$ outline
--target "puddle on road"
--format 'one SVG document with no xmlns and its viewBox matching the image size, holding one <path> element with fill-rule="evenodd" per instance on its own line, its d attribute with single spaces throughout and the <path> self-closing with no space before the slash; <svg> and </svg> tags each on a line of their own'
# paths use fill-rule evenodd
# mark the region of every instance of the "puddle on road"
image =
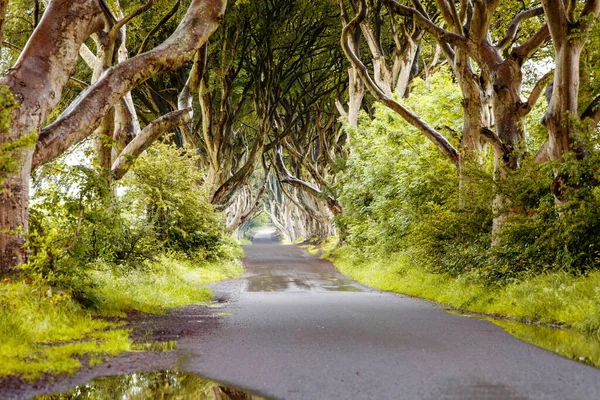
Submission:
<svg viewBox="0 0 600 400">
<path fill-rule="evenodd" d="M 600 368 L 600 337 L 567 329 L 554 328 L 548 326 L 530 325 L 516 322 L 497 320 L 491 320 L 489 321 L 501 327 L 513 336 L 542 348 L 552 351 L 568 358 Z"/>
<path fill-rule="evenodd" d="M 353 286 L 347 285 L 344 285 L 340 286 L 325 286 L 324 289 L 328 291 L 349 292 L 360 292 L 364 291 L 359 288 Z"/>
<path fill-rule="evenodd" d="M 158 399 L 163 400 L 169 399 L 228 400 L 259 400 L 267 399 L 249 392 L 208 380 L 195 374 L 168 370 L 167 371 L 148 373 L 138 373 L 127 375 L 101 377 L 79 386 L 67 392 L 34 397 L 34 400 L 73 400 L 77 399 L 98 400 L 111 400 L 115 399 L 132 400 Z"/>
<path fill-rule="evenodd" d="M 148 342 L 134 343 L 131 347 L 133 351 L 142 351 L 161 352 L 165 352 L 174 350 L 176 346 L 177 342 L 175 341 L 150 341 Z"/>
<path fill-rule="evenodd" d="M 362 292 L 363 290 L 350 284 L 351 281 L 347 279 L 341 279 L 328 272 L 322 273 L 317 267 L 312 267 L 308 270 L 301 270 L 301 272 L 296 272 L 292 269 L 289 274 L 283 269 L 273 271 L 268 269 L 262 269 L 258 271 L 256 275 L 246 277 L 248 284 L 246 288 L 246 292 L 275 292 L 298 291 L 308 291 L 317 290 L 345 292 Z"/>
</svg>

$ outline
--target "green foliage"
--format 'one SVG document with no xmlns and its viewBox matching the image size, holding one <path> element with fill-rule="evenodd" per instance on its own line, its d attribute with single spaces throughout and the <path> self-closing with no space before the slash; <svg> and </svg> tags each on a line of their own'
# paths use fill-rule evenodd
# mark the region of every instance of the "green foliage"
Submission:
<svg viewBox="0 0 600 400">
<path fill-rule="evenodd" d="M 191 256 L 200 253 L 205 259 L 218 259 L 229 256 L 223 250 L 229 240 L 225 227 L 223 215 L 207 202 L 207 191 L 201 184 L 204 177 L 197 167 L 198 158 L 193 152 L 158 142 L 143 156 L 138 159 L 133 169 L 133 173 L 127 183 L 131 187 L 126 196 L 136 207 L 136 214 L 145 216 L 146 220 L 153 226 L 159 240 L 166 249 L 181 251 Z"/>
<path fill-rule="evenodd" d="M 345 242 L 355 250 L 355 257 L 366 258 L 373 254 L 386 254 L 403 252 L 412 265 L 429 265 L 432 270 L 461 274 L 478 256 L 478 252 L 489 245 L 491 226 L 491 201 L 493 194 L 491 174 L 479 166 L 468 166 L 469 181 L 462 183 L 471 191 L 464 201 L 459 194 L 459 178 L 455 167 L 421 134 L 385 107 L 376 106 L 373 120 L 363 116 L 356 132 L 351 133 L 352 152 L 348 160 L 340 185 L 341 199 L 345 209 L 338 221 L 346 235 Z M 461 119 L 460 93 L 448 74 L 435 74 L 428 83 L 418 80 L 413 85 L 413 96 L 404 103 L 428 120 L 452 131 L 460 131 Z"/>
<path fill-rule="evenodd" d="M 210 291 L 201 285 L 219 280 L 239 276 L 243 271 L 241 264 L 233 260 L 214 262 L 184 260 L 180 255 L 173 254 L 159 256 L 155 262 L 148 262 L 144 270 L 118 271 L 104 264 L 97 264 L 90 274 L 89 280 L 93 282 L 92 293 L 100 300 L 99 309 L 92 313 L 86 309 L 68 292 L 54 289 L 43 283 L 33 285 L 20 282 L 12 283 L 0 282 L 0 376 L 19 375 L 34 381 L 45 373 L 59 374 L 75 372 L 82 364 L 81 358 L 89 358 L 91 364 L 111 355 L 134 350 L 127 330 L 119 329 L 119 324 L 98 317 L 124 316 L 126 311 L 135 310 L 159 314 L 167 308 L 208 301 L 212 298 Z"/>
<path fill-rule="evenodd" d="M 164 144 L 158 144 L 139 159 L 130 178 L 122 184 L 111 186 L 104 172 L 98 172 L 97 168 L 83 165 L 71 166 L 58 162 L 44 168 L 36 178 L 36 191 L 32 202 L 27 246 L 31 256 L 28 264 L 23 267 L 23 273 L 31 281 L 41 285 L 49 285 L 60 288 L 84 305 L 93 308 L 104 307 L 106 292 L 95 290 L 99 282 L 94 272 L 100 265 L 122 275 L 151 268 L 152 263 L 162 252 L 179 251 L 179 258 L 187 258 L 200 264 L 206 260 L 227 262 L 240 255 L 239 247 L 226 231 L 222 214 L 204 200 L 206 196 L 200 184 L 202 177 L 196 166 L 196 157 L 189 152 Z"/>
<path fill-rule="evenodd" d="M 116 328 L 115 324 L 94 318 L 67 294 L 58 292 L 54 293 L 49 287 L 33 286 L 22 283 L 10 283 L 2 282 L 0 286 L 0 350 L 0 377 L 18 374 L 32 380 L 39 378 L 44 373 L 72 373 L 81 365 L 79 358 L 84 353 L 97 357 L 129 350 L 130 344 L 127 331 L 119 329 L 107 330 L 109 328 Z"/>
<path fill-rule="evenodd" d="M 31 255 L 28 264 L 23 267 L 25 274 L 35 281 L 56 286 L 68 291 L 86 306 L 96 306 L 99 300 L 90 291 L 93 285 L 87 272 L 99 261 L 126 268 L 135 268 L 145 260 L 151 259 L 157 255 L 160 247 L 154 233 L 147 225 L 127 216 L 127 204 L 114 196 L 104 173 L 99 173 L 94 167 L 78 166 L 68 166 L 60 163 L 56 163 L 39 176 L 36 184 L 37 188 L 30 211 L 30 228 L 27 245 Z"/>
<path fill-rule="evenodd" d="M 580 124 L 577 147 L 586 149 L 586 156 L 567 155 L 563 161 L 535 164 L 531 156 L 525 155 L 522 165 L 517 171 L 508 171 L 492 180 L 491 161 L 486 159 L 483 165 L 463 165 L 463 178 L 461 182 L 455 169 L 423 136 L 386 108 L 376 105 L 373 119 L 362 117 L 357 131 L 351 131 L 352 150 L 340 183 L 341 200 L 346 208 L 338 220 L 344 234 L 344 241 L 356 262 L 362 262 L 373 255 L 394 254 L 403 260 L 403 268 L 415 268 L 490 285 L 502 286 L 544 273 L 567 272 L 577 275 L 586 274 L 600 266 L 600 140 L 597 132 L 589 131 L 584 123 Z M 439 72 L 426 84 L 421 81 L 415 82 L 411 98 L 403 102 L 431 124 L 450 131 L 460 131 L 461 118 L 460 95 L 448 76 Z M 496 233 L 499 245 L 491 247 L 493 214 L 504 217 L 501 230 Z M 541 128 L 538 119 L 542 113 L 536 108 L 526 124 L 535 133 Z M 503 199 L 503 208 L 492 211 L 493 200 L 499 196 Z M 556 200 L 551 187 L 560 184 L 560 205 Z M 541 144 L 535 134 L 530 145 Z"/>
<path fill-rule="evenodd" d="M 496 251 L 495 264 L 501 266 L 516 275 L 529 275 L 552 271 L 565 271 L 575 274 L 585 274 L 600 267 L 600 155 L 597 150 L 599 139 L 594 133 L 581 138 L 579 145 L 589 150 L 585 158 L 581 159 L 572 154 L 566 156 L 562 162 L 552 162 L 542 165 L 526 164 L 519 171 L 502 182 L 501 189 L 510 201 L 508 208 L 508 219 L 500 235 L 502 243 Z M 557 180 L 562 182 L 561 193 L 561 200 L 557 202 L 551 190 L 552 185 L 558 184 Z"/>
<path fill-rule="evenodd" d="M 241 264 L 235 260 L 210 261 L 195 259 L 188 259 L 179 254 L 174 253 L 160 255 L 155 261 L 146 263 L 146 267 L 142 270 L 134 270 L 118 273 L 107 267 L 95 269 L 92 274 L 92 278 L 97 285 L 96 291 L 102 300 L 100 309 L 102 315 L 122 316 L 124 311 L 135 310 L 152 313 L 157 313 L 169 308 L 208 301 L 212 298 L 212 294 L 204 285 L 208 283 L 239 276 L 243 271 Z"/>
<path fill-rule="evenodd" d="M 594 271 L 585 276 L 577 276 L 564 272 L 556 272 L 526 277 L 522 276 L 519 280 L 501 286 L 495 285 L 487 285 L 470 272 L 456 277 L 426 270 L 424 266 L 414 266 L 406 254 L 400 253 L 374 255 L 370 260 L 357 259 L 355 251 L 348 245 L 329 254 L 342 273 L 362 283 L 381 290 L 393 291 L 436 301 L 450 306 L 458 310 L 477 312 L 525 321 L 533 321 L 550 324 L 558 324 L 571 327 L 578 331 L 596 334 L 600 331 L 600 299 L 596 294 L 600 283 L 600 271 Z"/>
</svg>

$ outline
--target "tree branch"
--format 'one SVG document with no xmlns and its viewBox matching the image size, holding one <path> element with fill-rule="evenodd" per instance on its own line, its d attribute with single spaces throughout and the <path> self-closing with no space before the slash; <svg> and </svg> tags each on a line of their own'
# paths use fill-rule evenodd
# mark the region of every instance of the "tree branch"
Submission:
<svg viewBox="0 0 600 400">
<path fill-rule="evenodd" d="M 582 114 L 580 119 L 584 120 L 589 118 L 594 126 L 598 125 L 600 122 L 600 95 L 598 95 L 588 106 Z"/>
<path fill-rule="evenodd" d="M 544 24 L 531 38 L 524 43 L 514 49 L 513 53 L 519 57 L 521 65 L 534 54 L 546 41 L 550 36 L 550 32 L 548 26 L 548 24 Z"/>
<path fill-rule="evenodd" d="M 294 187 L 298 188 L 307 192 L 313 197 L 317 199 L 322 199 L 326 200 L 328 208 L 335 217 L 342 212 L 342 208 L 338 201 L 332 197 L 309 183 L 292 176 L 288 169 L 285 166 L 281 153 L 281 146 L 278 146 L 275 151 L 275 166 L 281 175 L 280 182 L 289 184 Z"/>
<path fill-rule="evenodd" d="M 568 31 L 568 21 L 564 3 L 562 0 L 541 0 L 550 35 L 551 35 L 555 49 L 559 49 L 567 39 Z"/>
<path fill-rule="evenodd" d="M 513 150 L 512 147 L 502 142 L 502 141 L 497 134 L 488 128 L 484 127 L 480 130 L 482 135 L 488 142 L 490 142 L 498 152 L 503 154 L 503 158 L 507 161 Z"/>
<path fill-rule="evenodd" d="M 239 226 L 243 224 L 249 220 L 256 212 L 259 208 L 261 199 L 265 192 L 270 170 L 270 166 L 267 166 L 265 162 L 263 162 L 263 167 L 265 170 L 261 186 L 257 194 L 252 206 L 245 214 L 241 216 L 237 225 Z"/>
<path fill-rule="evenodd" d="M 133 19 L 149 9 L 153 4 L 155 0 L 148 0 L 146 3 L 115 23 L 115 24 L 112 28 L 110 34 L 112 35 L 116 35 L 120 29 Z"/>
<path fill-rule="evenodd" d="M 509 26 L 505 35 L 503 39 L 500 40 L 496 46 L 499 50 L 503 50 L 514 41 L 520 24 L 523 20 L 534 17 L 539 16 L 544 14 L 544 11 L 542 7 L 537 7 L 532 9 L 531 9 L 520 12 L 513 20 Z"/>
<path fill-rule="evenodd" d="M 171 112 L 152 122 L 143 129 L 123 150 L 117 159 L 113 164 L 111 169 L 114 179 L 118 180 L 122 178 L 134 163 L 138 156 L 142 154 L 154 141 L 164 134 L 171 132 L 176 128 L 190 122 L 191 118 L 191 109 L 187 109 Z"/>
<path fill-rule="evenodd" d="M 349 45 L 349 37 L 366 16 L 367 10 L 365 0 L 362 0 L 358 13 L 353 20 L 348 23 L 343 29 L 341 41 L 342 46 L 346 55 L 349 60 L 357 70 L 365 85 L 376 99 L 383 104 L 397 113 L 409 123 L 420 131 L 430 140 L 458 167 L 459 153 L 446 138 L 423 121 L 419 117 L 402 106 L 402 105 L 386 95 L 382 90 L 378 88 L 369 75 L 366 67 L 353 51 Z M 383 0 L 392 5 L 401 9 L 408 8 L 399 4 L 392 0 Z M 422 15 L 414 10 L 416 15 Z"/>
<path fill-rule="evenodd" d="M 150 30 L 150 31 L 143 40 L 138 50 L 138 54 L 143 53 L 146 49 L 149 41 L 160 29 L 167 22 L 174 16 L 181 4 L 181 0 L 177 0 L 177 1 L 170 11 L 160 20 L 154 28 Z"/>
<path fill-rule="evenodd" d="M 413 8 L 405 6 L 393 0 L 382 0 L 391 10 L 399 15 L 413 17 L 420 26 L 426 31 L 436 38 L 437 41 L 444 43 L 449 43 L 456 46 L 462 47 L 466 49 L 468 44 L 466 39 L 460 35 L 446 30 L 436 25 L 426 16 L 417 10 Z M 362 8 L 366 14 L 366 5 L 365 0 L 361 0 L 361 6 L 359 10 L 359 15 Z"/>
<path fill-rule="evenodd" d="M 543 76 L 538 81 L 532 90 L 527 101 L 521 105 L 519 110 L 519 114 L 523 117 L 530 113 L 535 105 L 539 98 L 543 90 L 548 84 L 554 74 L 554 70 L 548 72 Z"/>
<path fill-rule="evenodd" d="M 597 16 L 600 12 L 600 0 L 587 0 L 587 1 L 581 13 L 580 19 L 584 19 L 586 16 L 591 15 Z"/>
<path fill-rule="evenodd" d="M 193 0 L 186 15 L 174 33 L 163 43 L 152 50 L 136 56 L 106 70 L 100 79 L 81 94 L 79 98 L 53 123 L 41 131 L 34 156 L 34 165 L 40 165 L 51 160 L 62 153 L 72 145 L 79 142 L 91 134 L 111 107 L 125 94 L 149 78 L 157 74 L 178 69 L 193 58 L 196 53 L 218 26 L 226 6 L 226 0 Z"/>
</svg>

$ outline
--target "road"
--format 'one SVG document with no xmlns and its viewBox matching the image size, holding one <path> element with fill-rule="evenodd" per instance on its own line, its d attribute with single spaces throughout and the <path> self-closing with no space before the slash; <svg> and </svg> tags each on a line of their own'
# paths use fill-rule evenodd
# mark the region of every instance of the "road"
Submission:
<svg viewBox="0 0 600 400">
<path fill-rule="evenodd" d="M 225 316 L 218 330 L 200 338 L 179 341 L 178 347 L 185 355 L 179 368 L 216 380 L 272 397 L 286 399 L 600 399 L 600 371 L 522 342 L 487 321 L 449 314 L 426 301 L 368 289 L 339 274 L 331 264 L 312 255 L 299 247 L 270 243 L 270 232 L 260 232 L 253 245 L 246 247 L 245 273 L 241 279 L 214 285 L 215 295 L 227 300 L 221 314 Z"/>
</svg>

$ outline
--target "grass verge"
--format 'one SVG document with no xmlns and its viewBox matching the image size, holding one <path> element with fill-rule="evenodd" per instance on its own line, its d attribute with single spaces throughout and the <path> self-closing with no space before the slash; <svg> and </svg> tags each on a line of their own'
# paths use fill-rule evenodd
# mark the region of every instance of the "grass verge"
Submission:
<svg viewBox="0 0 600 400">
<path fill-rule="evenodd" d="M 196 262 L 165 255 L 142 269 L 121 274 L 110 268 L 100 266 L 90 273 L 95 287 L 90 292 L 99 299 L 97 310 L 85 309 L 68 294 L 40 285 L 33 285 L 23 282 L 0 282 L 0 378 L 13 375 L 20 376 L 29 381 L 35 381 L 45 374 L 58 374 L 73 373 L 81 366 L 82 360 L 91 365 L 97 364 L 108 356 L 132 350 L 132 344 L 127 330 L 118 322 L 109 322 L 98 317 L 124 316 L 127 310 L 137 310 L 150 313 L 159 313 L 168 308 L 210 301 L 212 293 L 202 285 L 207 283 L 238 276 L 244 271 L 239 261 Z"/>
<path fill-rule="evenodd" d="M 532 322 L 557 325 L 596 335 L 600 334 L 600 272 L 592 272 L 585 276 L 576 276 L 566 273 L 553 273 L 534 276 L 519 282 L 501 286 L 486 286 L 472 279 L 467 275 L 456 278 L 448 275 L 428 272 L 425 268 L 405 267 L 411 263 L 401 254 L 396 254 L 364 260 L 356 259 L 351 250 L 346 247 L 335 249 L 336 245 L 335 240 L 330 239 L 321 245 L 320 249 L 337 267 L 343 274 L 359 282 L 381 290 L 392 291 L 435 301 L 460 310 L 486 314 L 491 316 L 506 317 L 525 322 Z"/>
</svg>

